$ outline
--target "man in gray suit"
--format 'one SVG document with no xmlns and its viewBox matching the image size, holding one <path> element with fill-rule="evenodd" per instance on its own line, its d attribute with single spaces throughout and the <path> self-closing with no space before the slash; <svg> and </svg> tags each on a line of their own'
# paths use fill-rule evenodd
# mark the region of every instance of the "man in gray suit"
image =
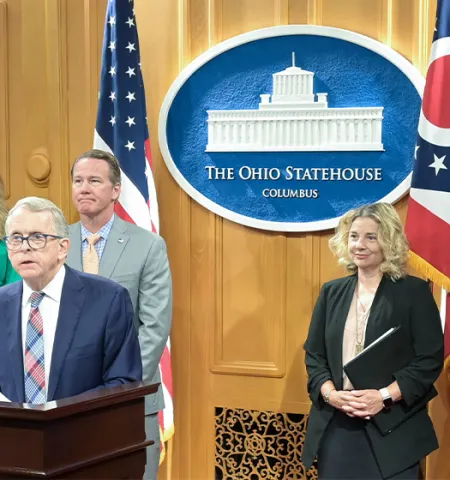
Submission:
<svg viewBox="0 0 450 480">
<path fill-rule="evenodd" d="M 172 283 L 165 243 L 161 237 L 135 225 L 124 221 L 114 214 L 114 206 L 119 197 L 121 189 L 121 174 L 118 161 L 112 154 L 99 150 L 89 150 L 76 159 L 71 169 L 72 183 L 72 200 L 80 215 L 80 222 L 70 226 L 71 247 L 66 261 L 70 267 L 109 278 L 126 288 L 129 292 L 134 308 L 134 321 L 139 337 L 143 368 L 143 379 L 160 383 L 159 363 L 168 338 L 171 325 L 172 303 Z M 147 451 L 147 465 L 144 479 L 156 479 L 159 462 L 159 439 L 158 412 L 164 408 L 164 400 L 161 386 L 157 393 L 146 398 L 146 429 L 147 437 L 155 442 Z"/>
</svg>

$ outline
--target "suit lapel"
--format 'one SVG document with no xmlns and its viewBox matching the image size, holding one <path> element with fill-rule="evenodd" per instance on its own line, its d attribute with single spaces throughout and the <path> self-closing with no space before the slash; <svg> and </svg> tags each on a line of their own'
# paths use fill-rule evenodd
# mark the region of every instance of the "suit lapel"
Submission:
<svg viewBox="0 0 450 480">
<path fill-rule="evenodd" d="M 74 271 L 66 266 L 66 274 L 63 287 L 53 349 L 49 383 L 47 397 L 48 401 L 52 400 L 55 394 L 61 374 L 62 368 L 71 345 L 80 316 L 85 299 L 85 295 L 83 291 L 83 285 Z"/>
<path fill-rule="evenodd" d="M 343 338 L 345 325 L 354 294 L 357 278 L 356 274 L 351 276 L 347 277 L 345 282 L 336 294 L 336 303 L 332 303 L 333 313 L 333 331 L 330 337 L 333 341 L 327 346 L 330 350 L 330 365 L 333 370 L 336 369 L 333 375 L 334 378 L 338 378 L 340 384 L 335 387 L 341 390 L 343 382 L 343 371 L 342 367 L 343 349 Z"/>
<path fill-rule="evenodd" d="M 22 300 L 23 282 L 17 282 L 17 287 L 5 303 L 5 309 L 4 314 L 7 321 L 7 329 L 9 353 L 13 382 L 14 380 L 17 396 L 17 401 L 21 403 L 25 402 L 24 379 L 24 367 L 23 360 L 22 337 L 22 317 L 21 306 Z"/>
<path fill-rule="evenodd" d="M 391 280 L 384 276 L 383 276 L 375 295 L 367 322 L 366 332 L 364 345 L 365 347 L 371 343 L 391 327 L 390 322 L 392 315 L 392 304 L 390 296 L 392 291 L 391 286 Z"/>
<path fill-rule="evenodd" d="M 71 267 L 79 271 L 83 271 L 82 258 L 81 233 L 81 226 L 80 221 L 74 225 L 70 228 L 72 229 L 70 237 L 71 243 L 67 258 L 67 264 L 71 265 Z"/>
<path fill-rule="evenodd" d="M 100 275 L 107 278 L 111 278 L 114 270 L 122 254 L 125 247 L 129 240 L 129 236 L 126 234 L 127 230 L 126 222 L 125 222 L 116 216 L 107 240 L 100 263 L 99 272 Z"/>
</svg>

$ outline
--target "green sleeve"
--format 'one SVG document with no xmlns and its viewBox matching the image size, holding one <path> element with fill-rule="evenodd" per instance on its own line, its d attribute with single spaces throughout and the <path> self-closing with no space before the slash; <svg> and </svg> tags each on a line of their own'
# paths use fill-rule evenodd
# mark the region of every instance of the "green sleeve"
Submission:
<svg viewBox="0 0 450 480">
<path fill-rule="evenodd" d="M 17 273 L 12 267 L 8 257 L 7 252 L 6 246 L 2 240 L 0 243 L 0 287 L 7 284 L 12 283 L 21 279 Z"/>
<path fill-rule="evenodd" d="M 13 268 L 8 258 L 7 257 L 6 264 L 6 271 L 4 280 L 4 284 L 8 284 L 21 280 L 21 278 L 18 274 Z"/>
</svg>

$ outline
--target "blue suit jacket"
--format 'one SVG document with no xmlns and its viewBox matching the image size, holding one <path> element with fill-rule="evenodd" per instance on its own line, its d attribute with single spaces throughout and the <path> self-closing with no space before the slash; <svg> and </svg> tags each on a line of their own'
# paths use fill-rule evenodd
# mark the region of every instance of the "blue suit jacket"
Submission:
<svg viewBox="0 0 450 480">
<path fill-rule="evenodd" d="M 47 388 L 47 401 L 55 400 L 79 394 L 92 389 L 108 387 L 142 380 L 142 364 L 137 334 L 133 324 L 133 307 L 127 290 L 116 283 L 98 276 L 81 273 L 66 266 L 66 273 L 62 293 L 58 320 L 53 349 L 49 381 Z M 21 403 L 25 402 L 24 389 L 24 373 L 21 326 L 22 282 L 17 282 L 0 288 L 0 391 L 12 401 Z"/>
</svg>

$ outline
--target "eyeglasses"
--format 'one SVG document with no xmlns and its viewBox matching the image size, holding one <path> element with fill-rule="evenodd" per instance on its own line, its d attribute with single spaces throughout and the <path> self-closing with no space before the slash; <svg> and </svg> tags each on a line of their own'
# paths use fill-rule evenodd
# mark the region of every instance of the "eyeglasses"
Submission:
<svg viewBox="0 0 450 480">
<path fill-rule="evenodd" d="M 21 249 L 24 241 L 26 241 L 31 249 L 36 250 L 43 249 L 47 244 L 48 238 L 57 239 L 62 239 L 63 237 L 55 235 L 50 234 L 34 233 L 27 237 L 19 235 L 15 235 L 3 237 L 3 241 L 4 240 L 8 249 L 12 251 L 17 251 Z"/>
</svg>

